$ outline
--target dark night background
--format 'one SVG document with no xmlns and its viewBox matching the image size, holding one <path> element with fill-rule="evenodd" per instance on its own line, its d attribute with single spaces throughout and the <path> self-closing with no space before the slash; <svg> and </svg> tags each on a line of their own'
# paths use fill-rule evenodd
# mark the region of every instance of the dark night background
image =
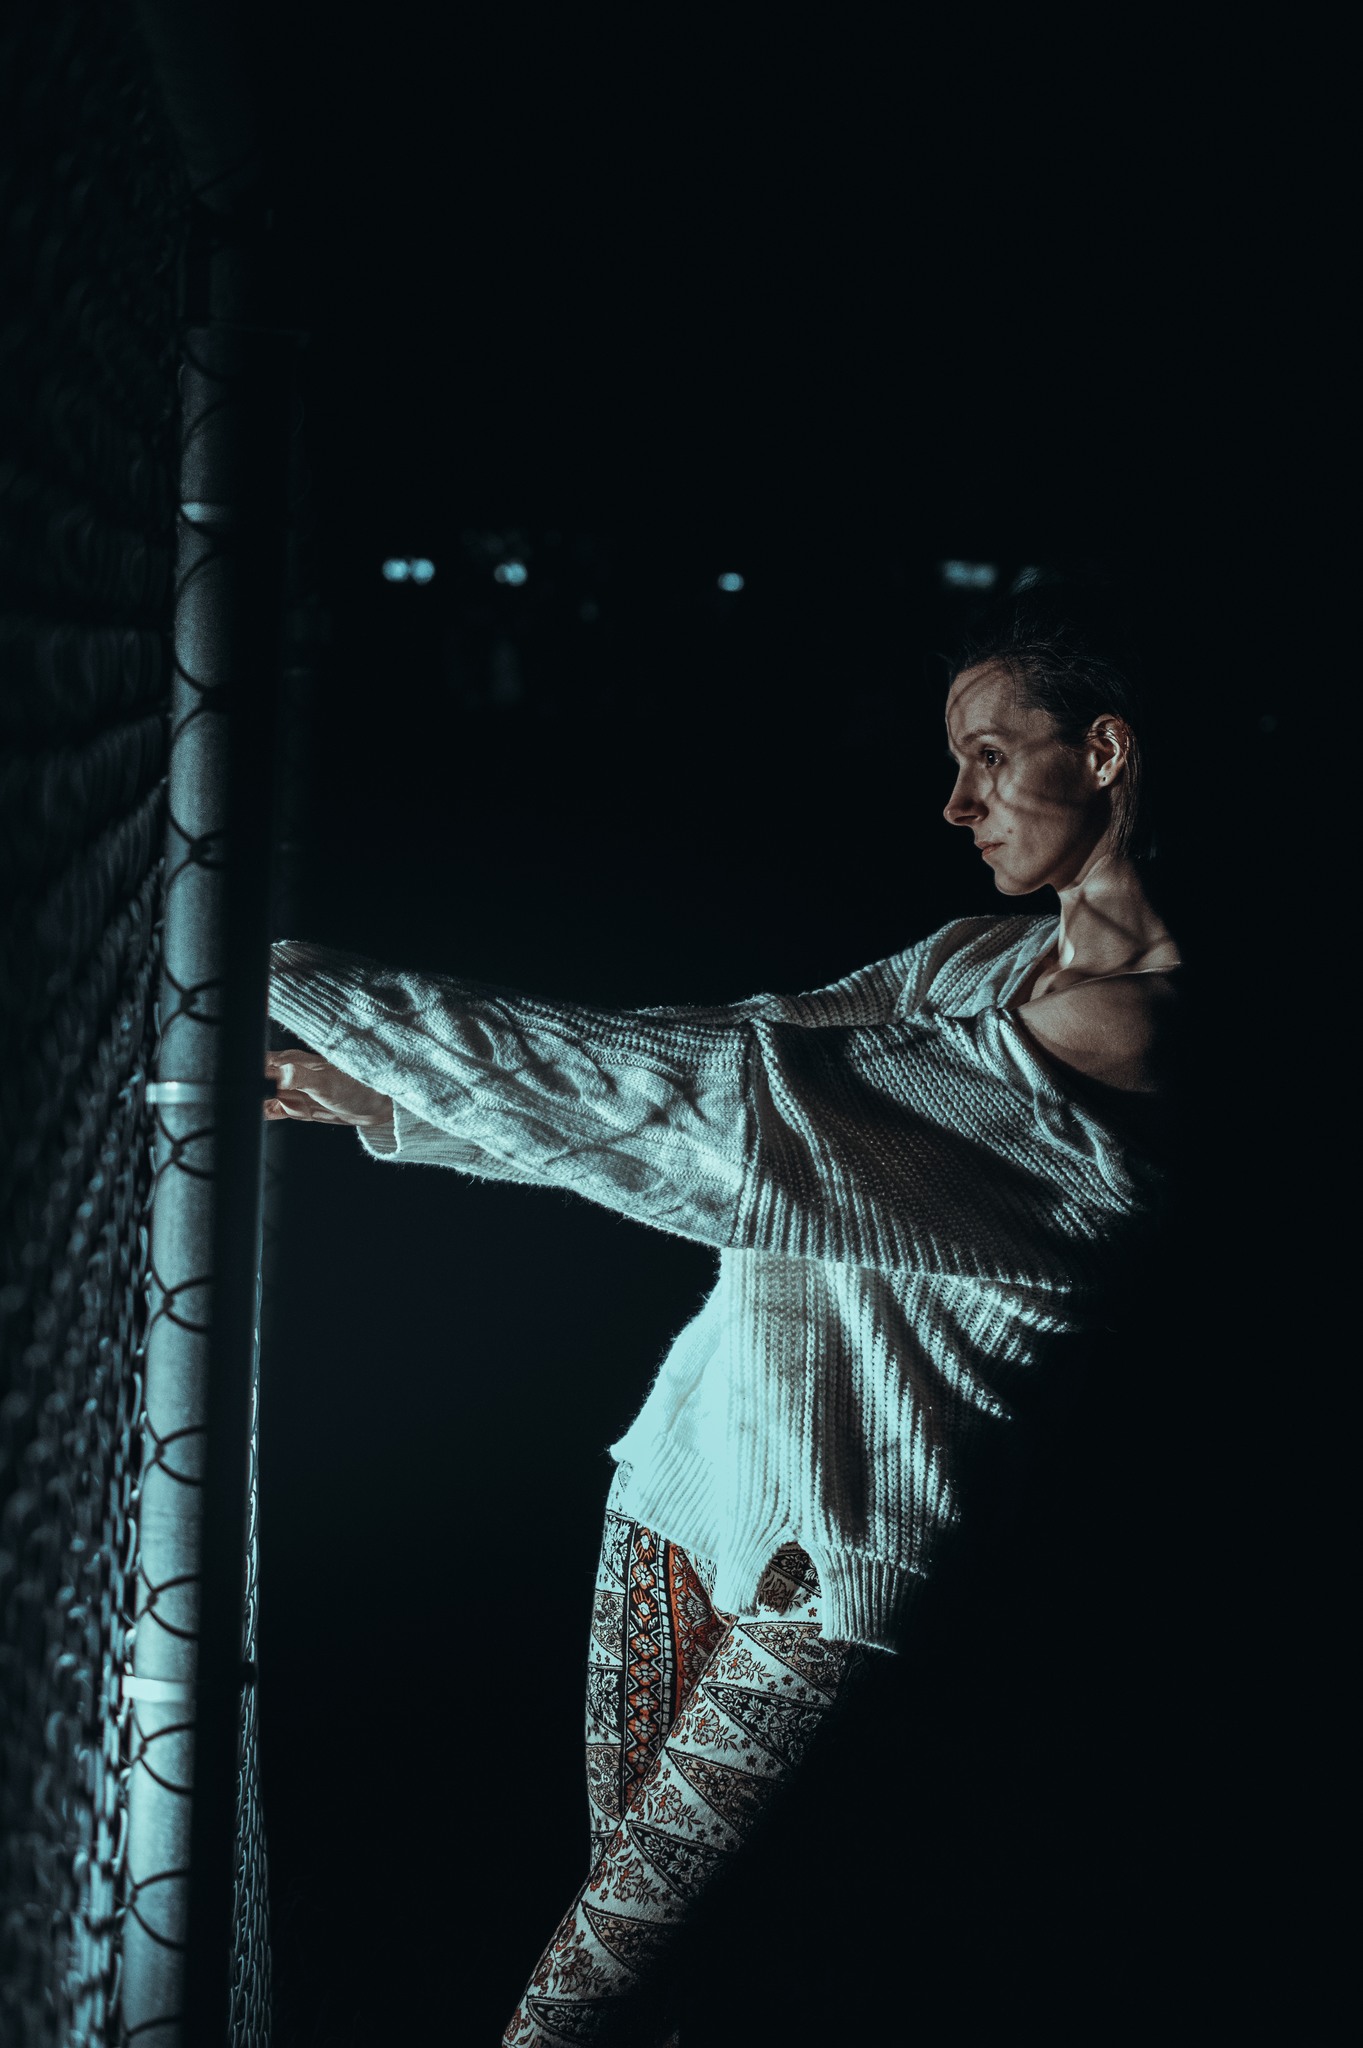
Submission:
<svg viewBox="0 0 1363 2048">
<path fill-rule="evenodd" d="M 1280 1987 L 1256 1941 L 1258 1889 L 1285 1795 L 1253 1762 L 1276 1713 L 1246 1639 L 1285 1609 L 1259 1481 L 1283 1311 L 1252 1277 L 1276 1228 L 1273 1124 L 1238 994 L 1253 933 L 1286 917 L 1285 763 L 1300 707 L 1280 610 L 1293 430 L 1274 378 L 1295 245 L 1277 208 L 1273 119 L 1236 85 L 1253 53 L 1155 52 L 1107 21 L 1102 44 L 929 43 L 891 9 L 852 17 L 455 17 L 429 6 L 357 16 L 292 0 L 254 11 L 252 71 L 276 168 L 285 307 L 308 333 L 301 382 L 312 530 L 280 751 L 287 782 L 276 933 L 599 1002 L 709 1001 L 819 984 L 967 912 L 1000 905 L 964 834 L 946 828 L 940 653 L 964 615 L 938 564 L 1101 564 L 1144 581 L 1165 620 L 1179 731 L 1185 928 L 1203 1040 L 1194 1183 L 1140 1316 L 1095 1359 L 1068 1513 L 1032 1507 L 997 1578 L 887 1672 L 717 1914 L 693 2005 L 705 2043 L 989 2039 L 1021 2025 L 1087 2041 L 1229 2032 L 1227 1996 L 1266 2015 Z M 584 1870 L 581 1697 L 588 1603 L 609 1459 L 669 1338 L 711 1283 L 713 1256 L 565 1197 L 373 1163 L 349 1132 L 272 1133 L 269 1161 L 284 1177 L 264 1342 L 261 1703 L 280 2043 L 494 2038 Z M 391 556 L 431 560 L 426 586 L 383 580 Z"/>
</svg>

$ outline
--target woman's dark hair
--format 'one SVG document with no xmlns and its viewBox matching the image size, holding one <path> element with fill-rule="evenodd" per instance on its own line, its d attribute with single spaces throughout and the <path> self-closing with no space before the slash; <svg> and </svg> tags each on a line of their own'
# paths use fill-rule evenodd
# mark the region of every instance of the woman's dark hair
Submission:
<svg viewBox="0 0 1363 2048">
<path fill-rule="evenodd" d="M 1155 859 L 1159 737 L 1151 675 L 1134 602 L 1105 581 L 1032 571 L 972 616 L 950 667 L 950 681 L 968 669 L 994 662 L 1008 670 L 1019 704 L 1044 710 L 1053 718 L 1062 745 L 1080 747 L 1096 719 L 1106 712 L 1122 717 L 1134 742 L 1114 791 L 1113 848 L 1144 866 Z"/>
</svg>

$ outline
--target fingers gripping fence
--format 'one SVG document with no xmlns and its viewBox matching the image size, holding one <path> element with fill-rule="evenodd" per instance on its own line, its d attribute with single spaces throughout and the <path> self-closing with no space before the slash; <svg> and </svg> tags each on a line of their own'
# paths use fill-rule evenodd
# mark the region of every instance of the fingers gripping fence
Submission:
<svg viewBox="0 0 1363 2048">
<path fill-rule="evenodd" d="M 261 741 L 277 664 L 289 338 L 246 324 L 240 289 L 261 210 L 240 204 L 249 179 L 202 192 L 204 153 L 189 152 L 193 206 L 164 109 L 178 111 L 118 0 L 10 12 L 0 46 L 0 404 L 0 1634 L 0 2039 L 10 2044 L 264 2043 L 269 2025 L 264 1856 L 255 1766 L 254 1447 L 262 1065 L 270 796 Z M 182 513 L 175 533 L 176 343 L 184 343 Z M 194 261 L 183 262 L 189 218 L 197 220 Z M 176 329 L 187 287 L 195 327 Z"/>
</svg>

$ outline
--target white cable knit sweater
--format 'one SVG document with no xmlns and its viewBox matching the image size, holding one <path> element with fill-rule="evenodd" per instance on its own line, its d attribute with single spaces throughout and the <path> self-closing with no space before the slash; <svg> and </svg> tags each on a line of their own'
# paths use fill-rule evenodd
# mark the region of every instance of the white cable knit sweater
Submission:
<svg viewBox="0 0 1363 2048">
<path fill-rule="evenodd" d="M 819 1569 L 826 1634 L 891 1649 L 940 1532 L 957 1521 L 960 1465 L 979 1429 L 1008 1425 L 1010 1386 L 1042 1366 L 1047 1337 L 1086 1326 L 1131 1223 L 1151 1206 L 1159 1182 L 1146 1153 L 1054 1078 L 1005 1004 L 1057 931 L 1055 918 L 978 916 L 953 921 L 922 942 L 809 995 L 756 997 L 730 1006 L 610 1012 L 440 976 L 407 973 L 319 945 L 284 940 L 272 948 L 270 1014 L 340 1069 L 393 1099 L 392 1124 L 359 1132 L 375 1157 L 450 1165 L 472 1175 L 565 1187 L 647 1224 L 719 1247 L 718 1283 L 697 1316 L 677 1335 L 638 1417 L 611 1452 L 629 1465 L 630 1512 L 668 1538 L 716 1562 L 715 1604 L 731 1611 L 750 1610 L 764 1565 L 784 1541 L 801 1542 Z"/>
</svg>

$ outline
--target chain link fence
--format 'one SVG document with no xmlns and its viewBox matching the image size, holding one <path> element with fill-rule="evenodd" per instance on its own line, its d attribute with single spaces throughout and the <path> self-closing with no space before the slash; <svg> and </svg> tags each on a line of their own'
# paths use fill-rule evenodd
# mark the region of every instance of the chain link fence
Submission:
<svg viewBox="0 0 1363 2048">
<path fill-rule="evenodd" d="M 0 29 L 0 960 L 0 1949 L 0 2035 L 8 2048 L 120 2041 L 121 1926 L 138 1907 L 126 1874 L 127 1780 L 140 1746 L 137 1707 L 121 1691 L 138 1571 L 153 1152 L 145 1085 L 155 1070 L 166 805 L 177 424 L 176 361 L 188 214 L 185 180 L 130 10 L 110 0 L 10 11 Z M 263 1829 L 257 1792 L 254 1688 L 247 1689 L 243 1721 L 231 2041 L 255 2046 L 268 2038 L 269 1978 Z M 245 1657 L 254 1661 L 257 1561 L 253 1443 Z"/>
</svg>

